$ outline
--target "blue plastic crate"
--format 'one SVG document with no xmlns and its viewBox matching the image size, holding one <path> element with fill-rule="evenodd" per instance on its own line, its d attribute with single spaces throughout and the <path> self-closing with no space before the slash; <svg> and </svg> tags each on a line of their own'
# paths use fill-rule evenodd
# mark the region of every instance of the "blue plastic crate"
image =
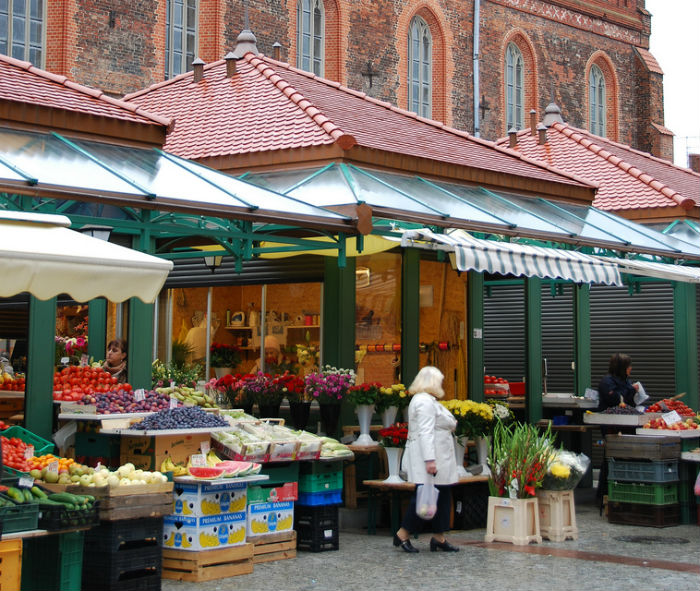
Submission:
<svg viewBox="0 0 700 591">
<path fill-rule="evenodd" d="M 306 493 L 300 492 L 297 504 L 307 506 L 317 506 L 338 504 L 342 503 L 342 489 L 336 490 L 320 492 Z"/>
</svg>

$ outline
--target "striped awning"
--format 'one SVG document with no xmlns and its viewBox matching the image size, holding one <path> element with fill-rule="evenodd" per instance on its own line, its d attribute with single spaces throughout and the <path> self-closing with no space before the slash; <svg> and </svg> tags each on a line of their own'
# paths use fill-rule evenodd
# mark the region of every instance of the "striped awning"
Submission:
<svg viewBox="0 0 700 591">
<path fill-rule="evenodd" d="M 618 266 L 615 262 L 608 262 L 600 258 L 573 251 L 522 244 L 478 239 L 461 230 L 456 230 L 448 234 L 436 234 L 426 229 L 404 231 L 401 246 L 409 246 L 445 250 L 449 252 L 455 268 L 461 271 L 472 270 L 498 274 L 570 280 L 577 283 L 598 283 L 612 285 L 623 285 Z"/>
<path fill-rule="evenodd" d="M 692 283 L 700 283 L 700 267 L 694 267 L 671 264 L 661 263 L 636 259 L 629 259 L 611 258 L 605 259 L 617 264 L 621 272 L 636 275 L 665 279 L 671 281 L 678 281 Z"/>
</svg>

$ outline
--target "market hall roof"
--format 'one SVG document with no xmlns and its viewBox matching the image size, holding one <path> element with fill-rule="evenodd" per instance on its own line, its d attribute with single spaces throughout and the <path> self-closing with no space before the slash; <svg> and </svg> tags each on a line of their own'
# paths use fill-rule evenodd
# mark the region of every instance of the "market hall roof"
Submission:
<svg viewBox="0 0 700 591">
<path fill-rule="evenodd" d="M 25 124 L 33 128 L 40 125 L 50 128 L 77 131 L 86 134 L 102 135 L 162 145 L 168 126 L 172 123 L 169 118 L 150 113 L 140 106 L 110 97 L 99 90 L 78 84 L 65 77 L 35 67 L 31 63 L 0 54 L 0 119 Z"/>
<path fill-rule="evenodd" d="M 520 130 L 515 137 L 517 144 L 512 148 L 529 157 L 597 183 L 599 188 L 593 203 L 594 207 L 647 223 L 683 217 L 698 218 L 700 205 L 700 174 L 677 166 L 670 162 L 561 122 L 555 122 L 547 128 L 545 141 L 541 143 L 537 134 L 533 135 L 530 129 Z M 500 145 L 509 144 L 510 138 L 503 138 L 496 142 Z"/>
<path fill-rule="evenodd" d="M 235 73 L 226 59 L 202 66 L 201 77 L 189 72 L 124 97 L 128 101 L 175 120 L 166 140 L 165 149 L 184 158 L 199 160 L 220 170 L 242 172 L 257 167 L 280 167 L 343 159 L 389 169 L 408 170 L 435 177 L 452 178 L 485 186 L 590 203 L 593 197 L 595 185 L 504 148 L 394 106 L 265 56 L 249 52 L 235 63 Z"/>
</svg>

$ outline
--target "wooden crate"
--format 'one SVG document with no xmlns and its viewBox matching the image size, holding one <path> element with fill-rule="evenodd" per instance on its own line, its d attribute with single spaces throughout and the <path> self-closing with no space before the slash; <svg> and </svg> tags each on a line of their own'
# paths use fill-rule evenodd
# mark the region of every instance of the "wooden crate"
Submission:
<svg viewBox="0 0 700 591">
<path fill-rule="evenodd" d="M 254 556 L 253 560 L 255 564 L 286 559 L 296 558 L 297 554 L 296 547 L 296 531 L 292 530 L 283 532 L 268 534 L 264 534 L 250 539 L 254 545 Z"/>
<path fill-rule="evenodd" d="M 107 521 L 114 521 L 128 519 L 158 517 L 171 514 L 173 510 L 173 491 L 160 493 L 131 495 L 109 497 L 105 497 L 100 500 L 99 513 L 100 520 Z"/>
<path fill-rule="evenodd" d="M 253 556 L 254 556 L 253 544 L 245 544 L 226 548 L 194 552 L 166 549 L 162 550 L 162 578 L 195 582 L 202 582 L 252 573 L 254 568 Z"/>
</svg>

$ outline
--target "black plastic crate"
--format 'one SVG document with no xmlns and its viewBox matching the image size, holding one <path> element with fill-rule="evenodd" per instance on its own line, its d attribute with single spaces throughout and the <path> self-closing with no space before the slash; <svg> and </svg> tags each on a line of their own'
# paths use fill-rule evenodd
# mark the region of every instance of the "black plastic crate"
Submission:
<svg viewBox="0 0 700 591">
<path fill-rule="evenodd" d="M 162 563 L 162 551 L 160 545 L 156 545 L 111 552 L 92 552 L 88 549 L 84 556 L 83 569 L 83 580 L 101 584 L 103 588 L 112 586 L 122 581 L 138 579 L 156 574 L 160 576 Z"/>
<path fill-rule="evenodd" d="M 608 521 L 612 523 L 626 525 L 645 526 L 663 528 L 661 527 L 678 526 L 681 522 L 681 510 L 679 504 L 655 505 L 611 501 L 608 504 Z"/>
<path fill-rule="evenodd" d="M 99 500 L 96 500 L 90 509 L 79 509 L 71 510 L 55 505 L 45 505 L 39 504 L 39 511 L 38 528 L 50 531 L 61 530 L 66 530 L 99 524 Z"/>
<path fill-rule="evenodd" d="M 485 528 L 487 523 L 488 507 L 488 500 L 489 492 L 487 483 L 475 483 L 467 487 L 453 487 L 454 525 L 454 530 L 465 530 Z"/>
<path fill-rule="evenodd" d="M 338 506 L 295 506 L 295 529 L 297 533 L 297 549 L 315 552 L 339 550 Z"/>
<path fill-rule="evenodd" d="M 87 580 L 83 576 L 83 582 L 81 591 L 161 591 L 161 572 L 156 572 L 145 575 L 126 579 L 110 584 L 106 584 L 99 579 Z"/>
<path fill-rule="evenodd" d="M 133 520 L 104 521 L 97 526 L 86 532 L 85 546 L 89 551 L 114 552 L 121 550 L 152 545 L 159 546 L 162 537 L 163 527 L 163 517 L 145 518 Z"/>
</svg>

